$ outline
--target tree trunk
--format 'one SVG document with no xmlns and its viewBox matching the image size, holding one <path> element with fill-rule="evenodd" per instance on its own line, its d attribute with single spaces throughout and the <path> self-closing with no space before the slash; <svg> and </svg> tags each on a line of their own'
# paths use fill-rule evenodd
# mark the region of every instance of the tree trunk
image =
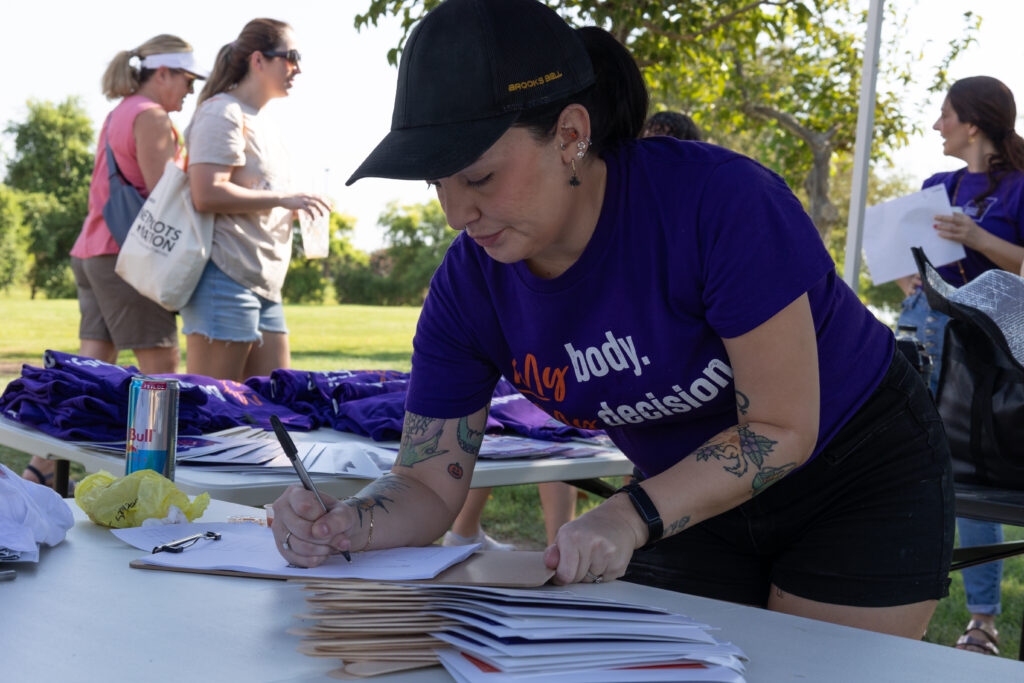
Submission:
<svg viewBox="0 0 1024 683">
<path fill-rule="evenodd" d="M 824 132 L 815 131 L 802 125 L 790 114 L 778 111 L 767 106 L 748 103 L 742 108 L 746 114 L 762 118 L 774 120 L 785 129 L 800 138 L 811 150 L 813 157 L 812 167 L 804 181 L 804 187 L 808 196 L 808 212 L 822 239 L 826 243 L 832 228 L 838 223 L 838 210 L 829 198 L 831 159 L 834 149 L 833 140 L 838 128 L 834 125 Z"/>
</svg>

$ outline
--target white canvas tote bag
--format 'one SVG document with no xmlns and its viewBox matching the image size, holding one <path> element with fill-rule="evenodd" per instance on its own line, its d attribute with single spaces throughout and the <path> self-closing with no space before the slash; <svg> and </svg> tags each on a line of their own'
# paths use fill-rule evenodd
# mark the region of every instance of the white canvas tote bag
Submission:
<svg viewBox="0 0 1024 683">
<path fill-rule="evenodd" d="M 142 294 L 171 311 L 177 311 L 189 301 L 209 258 L 212 244 L 214 214 L 197 212 L 192 202 L 187 174 L 172 161 L 168 161 L 163 174 L 134 221 L 122 246 L 116 262 L 115 272 Z"/>
</svg>

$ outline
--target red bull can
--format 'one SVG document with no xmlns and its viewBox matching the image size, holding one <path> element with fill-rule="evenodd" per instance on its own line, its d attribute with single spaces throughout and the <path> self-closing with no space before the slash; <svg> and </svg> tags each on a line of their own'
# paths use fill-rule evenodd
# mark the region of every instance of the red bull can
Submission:
<svg viewBox="0 0 1024 683">
<path fill-rule="evenodd" d="M 177 379 L 159 378 L 137 375 L 130 381 L 126 447 L 126 475 L 142 469 L 151 469 L 173 481 L 175 472 L 179 387 Z"/>
</svg>

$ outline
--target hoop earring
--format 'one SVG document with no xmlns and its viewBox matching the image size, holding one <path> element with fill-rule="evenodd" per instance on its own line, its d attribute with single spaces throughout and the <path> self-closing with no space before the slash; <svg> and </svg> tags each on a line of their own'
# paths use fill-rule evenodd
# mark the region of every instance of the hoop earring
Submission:
<svg viewBox="0 0 1024 683">
<path fill-rule="evenodd" d="M 581 184 L 579 179 L 577 175 L 575 164 L 575 159 L 570 159 L 571 169 L 571 176 L 568 182 L 570 186 L 575 187 L 579 186 Z"/>
</svg>

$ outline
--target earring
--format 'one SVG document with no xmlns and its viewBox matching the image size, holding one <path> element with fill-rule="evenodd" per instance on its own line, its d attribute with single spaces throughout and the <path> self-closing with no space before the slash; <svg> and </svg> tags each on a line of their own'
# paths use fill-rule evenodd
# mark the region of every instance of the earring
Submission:
<svg viewBox="0 0 1024 683">
<path fill-rule="evenodd" d="M 560 143 L 560 148 L 563 152 L 566 148 L 566 144 L 564 143 Z"/>
<path fill-rule="evenodd" d="M 581 160 L 585 157 L 587 149 L 587 144 L 584 140 L 577 141 L 577 152 L 576 154 L 577 158 Z"/>
<path fill-rule="evenodd" d="M 969 144 L 973 144 L 975 140 L 975 136 L 974 135 L 970 135 L 969 134 L 968 139 Z"/>
<path fill-rule="evenodd" d="M 570 160 L 571 166 L 571 176 L 569 180 L 569 185 L 573 187 L 577 187 L 581 184 L 579 178 L 578 178 L 574 159 Z"/>
</svg>

